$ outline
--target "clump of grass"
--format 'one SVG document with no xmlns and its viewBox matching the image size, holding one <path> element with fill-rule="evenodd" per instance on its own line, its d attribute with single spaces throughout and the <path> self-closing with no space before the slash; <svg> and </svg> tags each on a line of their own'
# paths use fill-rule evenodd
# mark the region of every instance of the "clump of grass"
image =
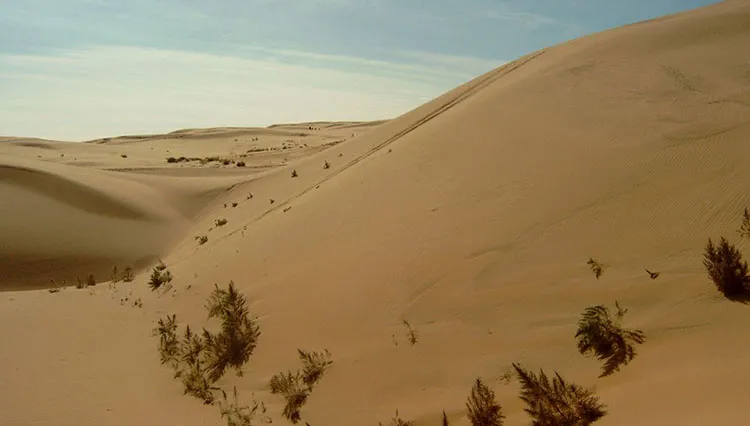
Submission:
<svg viewBox="0 0 750 426">
<path fill-rule="evenodd" d="M 119 271 L 116 265 L 114 265 L 112 271 L 111 277 L 111 281 L 114 285 L 122 280 L 122 275 Z"/>
<path fill-rule="evenodd" d="M 602 263 L 597 260 L 593 258 L 591 258 L 585 263 L 587 263 L 597 279 L 599 279 L 602 274 L 603 274 L 604 266 Z"/>
<path fill-rule="evenodd" d="M 597 421 L 607 414 L 605 406 L 599 402 L 594 393 L 575 384 L 566 382 L 556 371 L 551 381 L 542 369 L 538 375 L 517 364 L 513 364 L 521 386 L 521 400 L 527 404 L 525 410 L 533 419 L 532 426 L 587 426 Z"/>
<path fill-rule="evenodd" d="M 154 291 L 166 284 L 168 284 L 172 281 L 173 277 L 170 271 L 168 270 L 166 265 L 161 261 L 153 268 L 148 284 L 151 290 Z"/>
<path fill-rule="evenodd" d="M 407 338 L 409 342 L 412 346 L 416 344 L 418 341 L 419 337 L 417 332 L 411 325 L 407 320 L 403 320 L 403 323 L 407 331 Z"/>
<path fill-rule="evenodd" d="M 627 311 L 616 302 L 617 311 L 614 318 L 610 315 L 609 311 L 605 306 L 599 305 L 587 308 L 578 323 L 578 330 L 575 335 L 578 342 L 578 349 L 581 354 L 590 354 L 601 360 L 605 360 L 600 377 L 604 377 L 619 371 L 621 367 L 628 364 L 636 355 L 635 344 L 642 344 L 645 340 L 645 335 L 641 330 L 624 328 L 619 324 Z"/>
<path fill-rule="evenodd" d="M 477 377 L 471 392 L 466 404 L 469 418 L 472 426 L 502 426 L 504 417 L 501 406 L 496 402 L 494 392 Z"/>
<path fill-rule="evenodd" d="M 176 315 L 172 315 L 161 319 L 159 319 L 157 327 L 153 331 L 153 335 L 158 336 L 159 338 L 159 344 L 158 348 L 162 365 L 163 364 L 169 364 L 175 367 L 179 364 L 180 348 L 180 343 L 177 334 L 177 327 Z"/>
<path fill-rule="evenodd" d="M 220 219 L 216 219 L 214 223 L 216 225 L 214 226 L 220 227 L 225 225 L 228 223 L 227 219 L 223 218 L 218 218 Z"/>
<path fill-rule="evenodd" d="M 236 163 L 236 167 L 246 167 L 246 163 L 243 161 L 239 161 Z"/>
<path fill-rule="evenodd" d="M 297 173 L 296 169 L 294 169 L 291 174 L 291 177 L 294 178 L 298 177 L 298 173 Z"/>
<path fill-rule="evenodd" d="M 717 289 L 725 296 L 729 298 L 733 298 L 747 293 L 750 286 L 750 276 L 748 276 L 748 266 L 747 262 L 743 260 L 740 251 L 722 236 L 718 246 L 714 245 L 710 238 L 705 249 L 703 264 L 709 276 L 714 283 Z"/>
<path fill-rule="evenodd" d="M 238 202 L 232 202 L 232 207 L 235 208 L 238 206 Z"/>
<path fill-rule="evenodd" d="M 307 351 L 298 348 L 298 356 L 303 365 L 302 371 L 282 373 L 278 373 L 271 378 L 269 386 L 272 394 L 278 394 L 284 397 L 286 402 L 282 415 L 293 423 L 299 422 L 301 418 L 300 410 L 306 402 L 309 395 L 327 370 L 333 363 L 330 352 L 327 349 L 323 352 Z"/>
<path fill-rule="evenodd" d="M 199 245 L 203 245 L 208 242 L 208 237 L 205 235 L 201 235 L 199 236 L 194 236 L 195 240 L 197 240 Z"/>
<path fill-rule="evenodd" d="M 329 169 L 330 167 L 330 165 L 328 161 L 324 161 L 323 169 Z"/>
<path fill-rule="evenodd" d="M 121 158 L 128 158 L 127 154 L 121 154 L 121 156 L 120 154 Z"/>
</svg>

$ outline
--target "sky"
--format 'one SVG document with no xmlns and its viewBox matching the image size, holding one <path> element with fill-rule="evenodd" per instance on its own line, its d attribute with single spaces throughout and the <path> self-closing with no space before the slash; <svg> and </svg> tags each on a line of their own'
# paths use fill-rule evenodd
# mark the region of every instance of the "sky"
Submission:
<svg viewBox="0 0 750 426">
<path fill-rule="evenodd" d="M 0 135 L 75 141 L 127 134 L 161 133 L 178 129 L 229 126 L 267 126 L 278 122 L 372 120 L 396 117 L 469 80 L 527 53 L 593 32 L 709 4 L 709 0 L 207 0 L 0 0 Z"/>
</svg>

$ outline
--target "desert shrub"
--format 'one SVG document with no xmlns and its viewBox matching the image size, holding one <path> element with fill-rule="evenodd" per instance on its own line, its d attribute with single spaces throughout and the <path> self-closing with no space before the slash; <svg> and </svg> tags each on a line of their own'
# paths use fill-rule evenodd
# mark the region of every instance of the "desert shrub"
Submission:
<svg viewBox="0 0 750 426">
<path fill-rule="evenodd" d="M 220 219 L 216 219 L 214 223 L 216 225 L 214 226 L 220 227 L 225 225 L 228 223 L 227 219 L 223 218 L 218 218 Z"/>
<path fill-rule="evenodd" d="M 418 341 L 418 334 L 417 332 L 411 325 L 407 320 L 403 320 L 403 323 L 407 331 L 407 338 L 409 342 L 412 346 L 415 345 Z"/>
<path fill-rule="evenodd" d="M 111 282 L 116 284 L 122 280 L 122 275 L 119 271 L 116 265 L 114 265 L 113 268 L 111 278 Z"/>
<path fill-rule="evenodd" d="M 743 216 L 740 227 L 737 233 L 743 238 L 750 238 L 750 212 L 746 207 L 744 210 Z"/>
<path fill-rule="evenodd" d="M 324 161 L 323 169 L 329 169 L 330 167 L 330 165 L 328 161 Z"/>
<path fill-rule="evenodd" d="M 400 417 L 398 410 L 396 410 L 395 416 L 391 419 L 390 424 L 387 426 L 414 426 L 414 422 L 405 420 Z M 380 426 L 383 426 L 382 422 L 378 422 Z"/>
<path fill-rule="evenodd" d="M 91 286 L 95 286 L 97 283 L 93 274 L 89 274 L 87 277 L 86 286 L 89 287 Z"/>
<path fill-rule="evenodd" d="M 619 371 L 621 367 L 628 364 L 636 355 L 635 344 L 642 344 L 645 340 L 645 335 L 641 330 L 633 329 L 626 329 L 620 326 L 620 322 L 627 311 L 616 302 L 617 312 L 613 318 L 607 308 L 601 305 L 589 307 L 584 311 L 578 323 L 578 329 L 575 336 L 578 342 L 578 349 L 581 354 L 591 354 L 600 360 L 605 360 L 600 377 L 607 376 Z"/>
<path fill-rule="evenodd" d="M 77 276 L 77 281 L 76 286 L 75 284 L 76 289 L 83 289 L 87 288 L 87 283 L 81 280 L 80 276 Z"/>
<path fill-rule="evenodd" d="M 168 157 L 167 160 L 168 163 L 175 163 L 177 162 L 177 158 L 173 157 Z"/>
<path fill-rule="evenodd" d="M 246 163 L 243 161 L 239 161 L 236 163 L 236 167 L 246 167 Z"/>
<path fill-rule="evenodd" d="M 177 328 L 176 315 L 173 315 L 160 319 L 159 319 L 157 327 L 153 330 L 153 335 L 159 336 L 159 344 L 158 348 L 160 355 L 161 364 L 169 364 L 175 367 L 178 365 L 180 353 L 180 343 L 177 336 Z"/>
<path fill-rule="evenodd" d="M 232 207 L 235 208 L 238 206 L 238 202 L 232 202 Z"/>
<path fill-rule="evenodd" d="M 303 381 L 308 388 L 312 389 L 322 377 L 327 370 L 333 363 L 330 352 L 326 349 L 324 352 L 306 351 L 298 348 L 298 356 L 303 365 L 302 374 Z"/>
<path fill-rule="evenodd" d="M 305 385 L 302 377 L 300 373 L 286 372 L 288 373 L 278 373 L 271 378 L 269 385 L 271 393 L 280 395 L 284 397 L 286 402 L 282 415 L 290 421 L 296 424 L 301 418 L 300 410 L 306 402 L 309 395 L 309 389 Z"/>
<path fill-rule="evenodd" d="M 280 395 L 285 398 L 286 402 L 282 415 L 293 423 L 297 423 L 301 418 L 300 411 L 306 402 L 309 395 L 313 388 L 322 377 L 325 372 L 332 364 L 331 355 L 327 349 L 323 352 L 309 351 L 298 349 L 298 356 L 303 365 L 302 372 L 298 371 L 294 372 L 278 373 L 271 378 L 269 385 L 271 393 Z"/>
<path fill-rule="evenodd" d="M 209 318 L 218 318 L 221 322 L 221 329 L 216 335 L 204 330 L 204 339 L 207 355 L 207 368 L 210 377 L 214 382 L 221 377 L 226 369 L 230 367 L 235 368 L 241 375 L 241 368 L 249 359 L 257 344 L 260 334 L 259 328 L 255 320 L 249 316 L 245 297 L 236 290 L 234 284 L 231 280 L 227 289 L 220 289 L 217 284 L 210 296 L 206 306 Z"/>
<path fill-rule="evenodd" d="M 537 375 L 517 364 L 513 364 L 521 385 L 521 399 L 527 406 L 524 410 L 533 418 L 531 426 L 587 426 L 602 418 L 606 414 L 605 407 L 592 392 L 577 385 L 567 382 L 556 372 L 551 382 L 542 369 Z"/>
<path fill-rule="evenodd" d="M 175 377 L 180 379 L 184 388 L 184 394 L 189 394 L 203 401 L 207 405 L 214 404 L 215 398 L 213 392 L 219 388 L 213 386 L 203 362 L 203 357 L 205 345 L 200 335 L 193 333 L 188 324 L 179 346 L 179 363 L 172 365 L 175 369 Z"/>
<path fill-rule="evenodd" d="M 501 426 L 505 417 L 502 413 L 502 408 L 495 400 L 495 395 L 493 391 L 480 380 L 482 379 L 477 378 L 471 392 L 466 404 L 468 412 L 468 416 L 472 426 Z"/>
<path fill-rule="evenodd" d="M 127 154 L 121 154 L 121 156 L 120 154 L 121 158 L 128 158 Z"/>
<path fill-rule="evenodd" d="M 446 414 L 444 410 L 442 412 L 442 423 L 441 421 L 442 426 L 449 426 L 449 422 Z"/>
<path fill-rule="evenodd" d="M 170 271 L 169 271 L 164 263 L 160 261 L 158 265 L 153 268 L 148 284 L 152 291 L 159 289 L 162 285 L 167 284 L 171 282 L 173 278 Z"/>
<path fill-rule="evenodd" d="M 291 176 L 293 178 L 294 178 L 298 177 L 298 173 L 297 173 L 296 169 L 292 171 Z"/>
<path fill-rule="evenodd" d="M 198 236 L 194 236 L 195 240 L 197 240 L 199 245 L 203 245 L 204 244 L 208 241 L 208 237 L 205 235 L 202 235 Z"/>
<path fill-rule="evenodd" d="M 726 297 L 733 297 L 738 296 L 746 292 L 750 283 L 750 278 L 748 275 L 748 265 L 742 258 L 740 251 L 722 236 L 719 243 L 716 247 L 710 238 L 705 250 L 703 263 L 710 277 L 719 291 L 723 293 Z"/>
<path fill-rule="evenodd" d="M 585 263 L 587 263 L 597 279 L 599 279 L 602 274 L 603 274 L 604 266 L 602 263 L 597 260 L 593 258 L 591 258 Z"/>
<path fill-rule="evenodd" d="M 134 273 L 132 267 L 128 266 L 123 270 L 121 277 L 122 281 L 125 282 L 131 282 L 135 279 Z"/>
<path fill-rule="evenodd" d="M 219 402 L 221 417 L 227 419 L 227 426 L 252 426 L 254 420 L 258 414 L 264 415 L 266 411 L 265 405 L 254 400 L 250 406 L 244 406 L 239 404 L 237 390 L 234 386 L 232 402 L 227 400 L 226 393 L 222 392 L 223 396 L 223 403 Z"/>
<path fill-rule="evenodd" d="M 223 159 L 222 162 L 222 164 L 226 166 L 230 164 L 232 162 L 228 159 Z"/>
</svg>

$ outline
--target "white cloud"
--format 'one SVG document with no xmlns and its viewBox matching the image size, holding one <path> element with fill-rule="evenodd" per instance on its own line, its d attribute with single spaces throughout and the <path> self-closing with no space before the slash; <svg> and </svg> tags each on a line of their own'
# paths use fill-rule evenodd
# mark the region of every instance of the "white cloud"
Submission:
<svg viewBox="0 0 750 426">
<path fill-rule="evenodd" d="M 74 50 L 59 51 L 52 55 L 0 55 L 0 131 L 6 135 L 45 137 L 55 139 L 80 140 L 121 134 L 168 131 L 186 127 L 232 126 L 263 126 L 279 122 L 318 120 L 347 120 L 391 118 L 407 111 L 490 68 L 491 62 L 416 52 L 409 52 L 410 63 L 381 61 L 332 55 L 323 55 L 287 50 L 264 49 L 269 58 L 260 59 L 122 46 L 93 46 Z M 444 65 L 437 70 L 435 63 Z"/>
</svg>

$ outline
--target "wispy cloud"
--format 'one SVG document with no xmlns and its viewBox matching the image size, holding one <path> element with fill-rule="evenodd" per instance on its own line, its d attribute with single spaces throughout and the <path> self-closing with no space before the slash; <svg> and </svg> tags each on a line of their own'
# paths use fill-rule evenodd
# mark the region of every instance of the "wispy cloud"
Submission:
<svg viewBox="0 0 750 426">
<path fill-rule="evenodd" d="M 251 49 L 238 56 L 119 46 L 90 46 L 85 48 L 61 50 L 51 55 L 0 55 L 0 93 L 0 130 L 5 134 L 79 140 L 116 134 L 167 131 L 182 127 L 268 125 L 272 123 L 321 119 L 347 120 L 393 118 L 454 87 L 457 79 L 468 80 L 492 66 L 492 61 L 477 59 L 469 67 L 460 58 L 413 51 L 402 61 L 385 61 L 333 55 L 322 55 L 292 50 Z M 443 63 L 442 69 L 435 68 L 435 63 Z"/>
</svg>

